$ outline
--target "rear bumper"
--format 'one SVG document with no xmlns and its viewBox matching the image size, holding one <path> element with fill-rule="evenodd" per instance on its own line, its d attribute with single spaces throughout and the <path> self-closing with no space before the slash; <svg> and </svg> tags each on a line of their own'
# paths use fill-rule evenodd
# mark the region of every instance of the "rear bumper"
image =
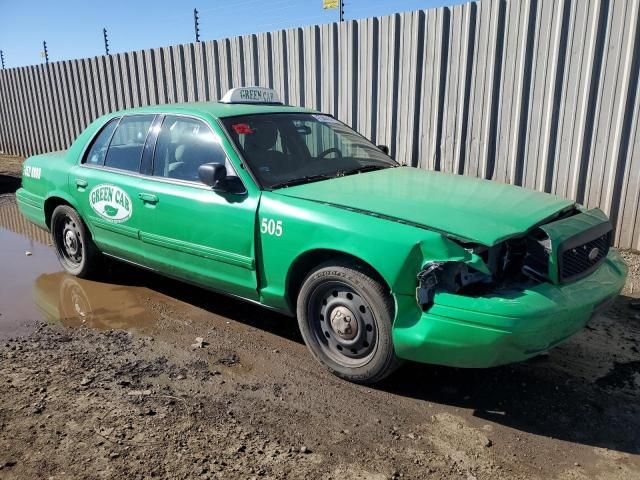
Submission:
<svg viewBox="0 0 640 480">
<path fill-rule="evenodd" d="M 26 218 L 40 227 L 48 230 L 46 223 L 44 207 L 44 201 L 42 198 L 27 191 L 23 188 L 21 188 L 16 191 L 16 200 L 19 210 Z"/>
<path fill-rule="evenodd" d="M 499 295 L 474 298 L 445 293 L 436 295 L 434 304 L 425 314 L 418 308 L 413 297 L 397 296 L 398 315 L 394 324 L 393 334 L 396 353 L 400 358 L 421 362 L 459 367 L 480 368 L 496 366 L 525 360 L 557 345 L 581 330 L 594 314 L 612 301 L 624 286 L 627 268 L 618 253 L 612 250 L 597 270 L 581 280 L 565 285 L 541 284 L 526 290 L 503 292 Z"/>
</svg>

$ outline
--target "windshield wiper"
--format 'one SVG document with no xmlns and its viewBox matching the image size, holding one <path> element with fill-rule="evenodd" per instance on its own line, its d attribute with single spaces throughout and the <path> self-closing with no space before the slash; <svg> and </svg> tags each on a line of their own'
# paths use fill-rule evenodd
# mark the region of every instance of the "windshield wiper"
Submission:
<svg viewBox="0 0 640 480">
<path fill-rule="evenodd" d="M 360 167 L 350 170 L 343 170 L 336 172 L 336 177 L 346 176 L 358 173 L 362 173 L 372 171 L 389 168 L 394 168 L 394 165 L 368 165 Z"/>
<path fill-rule="evenodd" d="M 326 174 L 309 175 L 302 177 L 289 180 L 274 184 L 269 187 L 271 190 L 299 185 L 307 183 L 335 178 L 365 172 L 396 167 L 393 165 L 368 165 L 349 170 L 338 170 L 335 175 L 324 175 Z"/>
<path fill-rule="evenodd" d="M 330 179 L 335 177 L 324 175 L 308 175 L 303 177 L 297 178 L 274 184 L 269 187 L 271 190 L 275 189 L 294 186 L 317 181 Z"/>
</svg>

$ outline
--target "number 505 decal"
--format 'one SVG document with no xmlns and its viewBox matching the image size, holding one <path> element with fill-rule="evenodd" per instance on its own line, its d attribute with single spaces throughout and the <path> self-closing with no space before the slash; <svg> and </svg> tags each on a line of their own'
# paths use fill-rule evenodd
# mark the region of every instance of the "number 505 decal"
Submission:
<svg viewBox="0 0 640 480">
<path fill-rule="evenodd" d="M 263 218 L 261 224 L 261 233 L 264 234 L 274 235 L 278 237 L 282 236 L 283 232 L 282 221 L 280 220 L 276 221 L 272 219 Z"/>
</svg>

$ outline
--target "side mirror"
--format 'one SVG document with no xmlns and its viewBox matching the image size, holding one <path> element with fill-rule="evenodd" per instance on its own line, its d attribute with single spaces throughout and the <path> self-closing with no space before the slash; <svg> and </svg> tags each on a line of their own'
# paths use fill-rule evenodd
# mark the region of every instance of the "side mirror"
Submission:
<svg viewBox="0 0 640 480">
<path fill-rule="evenodd" d="M 381 151 L 387 155 L 389 155 L 389 147 L 386 145 L 377 145 L 377 146 Z"/>
<path fill-rule="evenodd" d="M 218 163 L 208 163 L 206 164 L 202 164 L 198 169 L 198 174 L 199 178 L 204 184 L 214 188 L 216 187 L 216 184 L 223 180 L 227 177 L 227 173 L 226 168 L 224 164 Z"/>
<path fill-rule="evenodd" d="M 234 176 L 228 176 L 226 168 L 223 163 L 211 162 L 213 163 L 202 164 L 198 169 L 198 175 L 200 180 L 205 184 L 220 192 L 226 192 L 238 194 L 244 193 L 246 191 L 244 186 L 238 177 Z"/>
</svg>

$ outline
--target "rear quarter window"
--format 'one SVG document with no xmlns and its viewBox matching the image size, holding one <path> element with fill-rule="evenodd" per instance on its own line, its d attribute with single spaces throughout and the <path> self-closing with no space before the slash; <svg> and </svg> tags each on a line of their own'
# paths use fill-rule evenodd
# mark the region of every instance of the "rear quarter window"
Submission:
<svg viewBox="0 0 640 480">
<path fill-rule="evenodd" d="M 82 162 L 88 165 L 103 165 L 109 144 L 109 143 L 120 118 L 114 118 L 108 122 L 94 139 L 89 150 Z"/>
</svg>

